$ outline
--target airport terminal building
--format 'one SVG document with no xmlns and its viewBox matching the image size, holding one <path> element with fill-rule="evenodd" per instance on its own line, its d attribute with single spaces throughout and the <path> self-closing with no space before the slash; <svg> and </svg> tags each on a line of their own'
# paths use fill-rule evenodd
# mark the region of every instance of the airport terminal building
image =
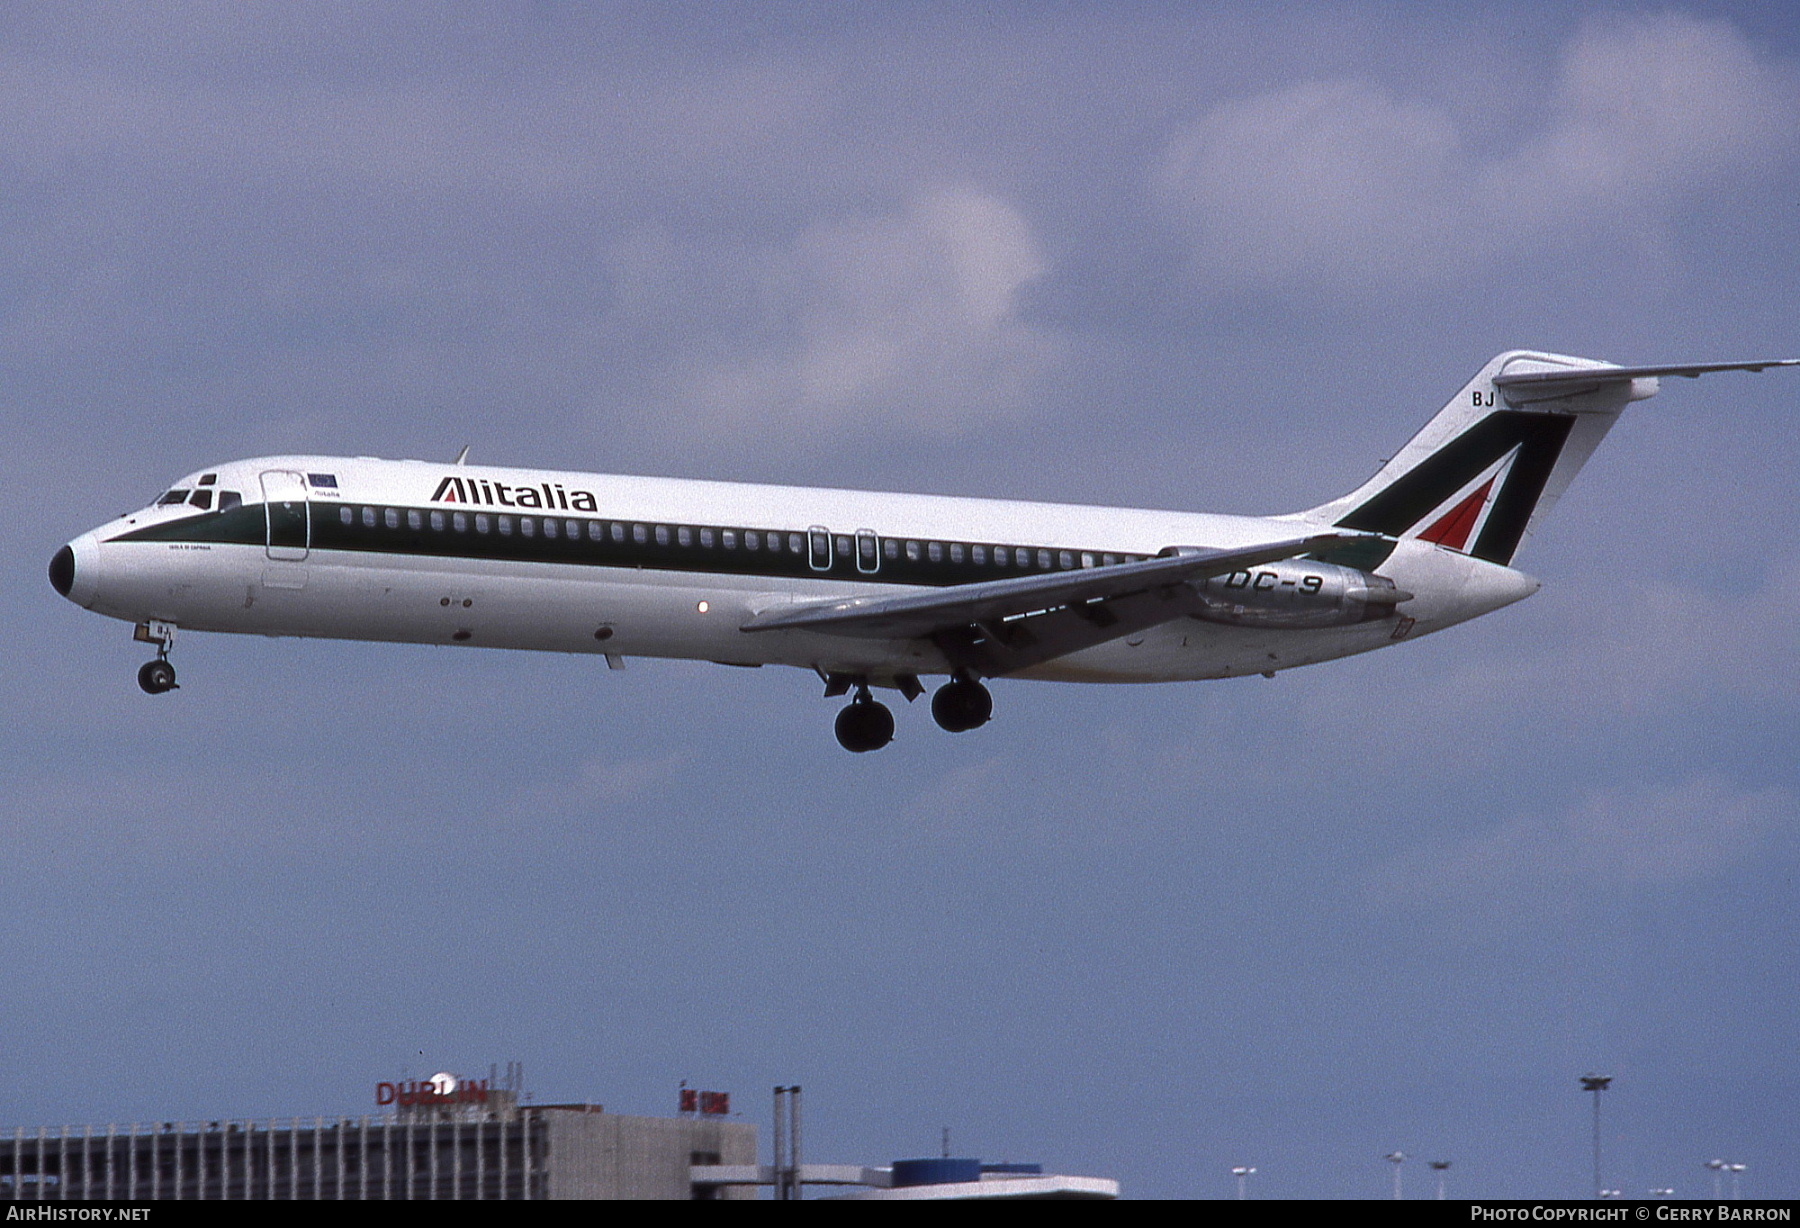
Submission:
<svg viewBox="0 0 1800 1228">
<path fill-rule="evenodd" d="M 694 1165 L 755 1164 L 758 1134 L 749 1123 L 705 1119 L 640 1117 L 603 1113 L 595 1105 L 529 1107 L 485 1120 L 406 1117 L 282 1119 L 94 1127 L 16 1129 L 0 1140 L 0 1199 L 102 1200 L 225 1199 L 666 1199 L 755 1197 L 753 1187 L 695 1186 L 689 1176 Z"/>
<path fill-rule="evenodd" d="M 680 1115 L 666 1118 L 606 1113 L 598 1104 L 521 1104 L 518 1089 L 444 1075 L 426 1081 L 378 1084 L 380 1115 L 0 1129 L 0 1201 L 317 1200 L 672 1200 L 755 1199 L 769 1186 L 778 1198 L 800 1197 L 805 1186 L 832 1186 L 839 1198 L 1117 1198 L 1117 1182 L 1044 1175 L 1036 1165 L 981 1165 L 978 1160 L 902 1161 L 883 1167 L 801 1164 L 798 1149 L 798 1087 L 793 1092 L 791 1129 L 778 1101 L 775 1165 L 759 1164 L 757 1127 L 730 1117 L 729 1098 L 721 1093 L 682 1093 Z"/>
</svg>

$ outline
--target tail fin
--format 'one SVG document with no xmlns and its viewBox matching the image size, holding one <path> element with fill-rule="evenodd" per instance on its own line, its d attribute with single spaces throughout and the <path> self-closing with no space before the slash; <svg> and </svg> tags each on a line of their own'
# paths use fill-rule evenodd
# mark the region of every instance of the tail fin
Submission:
<svg viewBox="0 0 1800 1228">
<path fill-rule="evenodd" d="M 1510 564 L 1522 541 L 1556 502 L 1629 402 L 1655 395 L 1657 374 L 1699 374 L 1692 368 L 1625 368 L 1581 358 L 1529 351 L 1511 351 L 1493 358 L 1428 424 L 1368 482 L 1349 494 L 1294 518 L 1397 538 L 1418 538 L 1501 565 Z"/>
</svg>

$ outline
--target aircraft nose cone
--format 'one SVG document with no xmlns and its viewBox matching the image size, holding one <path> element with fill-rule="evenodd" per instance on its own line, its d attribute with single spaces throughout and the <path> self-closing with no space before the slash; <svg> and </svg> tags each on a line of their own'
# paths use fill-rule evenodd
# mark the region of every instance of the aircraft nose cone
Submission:
<svg viewBox="0 0 1800 1228">
<path fill-rule="evenodd" d="M 85 608 L 90 608 L 97 597 L 99 588 L 98 545 L 92 534 L 84 534 L 62 547 L 53 555 L 48 567 L 48 577 L 51 585 L 58 594 Z"/>
<path fill-rule="evenodd" d="M 68 597 L 73 588 L 75 576 L 75 555 L 71 545 L 64 545 L 53 556 L 48 568 L 48 574 L 51 585 L 62 597 Z"/>
</svg>

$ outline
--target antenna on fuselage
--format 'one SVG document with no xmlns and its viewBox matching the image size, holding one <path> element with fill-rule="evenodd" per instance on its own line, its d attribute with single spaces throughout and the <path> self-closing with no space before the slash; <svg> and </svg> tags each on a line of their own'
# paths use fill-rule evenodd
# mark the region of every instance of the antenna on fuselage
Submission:
<svg viewBox="0 0 1800 1228">
<path fill-rule="evenodd" d="M 465 445 L 453 463 L 455 466 L 464 466 L 472 445 Z"/>
</svg>

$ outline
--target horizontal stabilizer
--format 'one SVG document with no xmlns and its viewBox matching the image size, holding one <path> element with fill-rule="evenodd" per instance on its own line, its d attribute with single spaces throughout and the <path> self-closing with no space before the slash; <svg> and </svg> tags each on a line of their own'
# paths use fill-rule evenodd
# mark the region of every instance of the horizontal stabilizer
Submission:
<svg viewBox="0 0 1800 1228">
<path fill-rule="evenodd" d="M 1724 371 L 1740 371 L 1758 372 L 1775 367 L 1800 366 L 1800 358 L 1746 362 L 1629 366 L 1588 366 L 1501 373 L 1492 377 L 1492 383 L 1501 390 L 1517 389 L 1531 392 L 1535 397 L 1567 395 L 1609 384 L 1669 376 L 1696 378 L 1703 374 Z"/>
</svg>

